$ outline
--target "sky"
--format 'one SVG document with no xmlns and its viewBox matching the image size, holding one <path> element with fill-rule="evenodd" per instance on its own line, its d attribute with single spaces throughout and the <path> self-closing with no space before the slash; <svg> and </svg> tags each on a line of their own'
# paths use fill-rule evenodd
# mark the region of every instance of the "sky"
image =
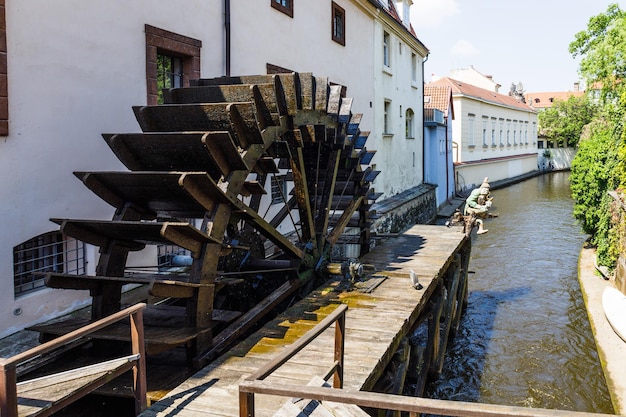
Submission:
<svg viewBox="0 0 626 417">
<path fill-rule="evenodd" d="M 491 75 L 494 81 L 500 84 L 500 93 L 507 94 L 512 83 L 522 83 L 524 92 L 558 92 L 574 90 L 574 83 L 580 80 L 578 72 L 579 58 L 574 59 L 568 50 L 570 44 L 575 38 L 576 33 L 586 30 L 590 18 L 606 11 L 610 3 L 617 3 L 622 10 L 626 10 L 626 0 L 527 0 L 523 1 L 507 0 L 413 0 L 411 11 L 411 22 L 418 38 L 430 51 L 424 69 L 425 82 L 431 81 L 432 76 L 448 76 L 453 69 L 472 67 L 484 75 Z"/>
</svg>

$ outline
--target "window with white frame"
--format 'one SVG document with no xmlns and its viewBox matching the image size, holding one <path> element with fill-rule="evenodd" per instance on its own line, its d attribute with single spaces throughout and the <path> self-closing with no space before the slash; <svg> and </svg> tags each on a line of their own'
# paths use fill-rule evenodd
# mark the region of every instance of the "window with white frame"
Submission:
<svg viewBox="0 0 626 417">
<path fill-rule="evenodd" d="M 417 81 L 417 57 L 415 53 L 412 53 L 411 60 L 411 76 L 412 82 L 416 83 Z"/>
<path fill-rule="evenodd" d="M 496 122 L 495 118 L 492 118 L 491 125 L 492 130 L 491 131 L 491 145 L 494 146 L 496 145 Z"/>
<path fill-rule="evenodd" d="M 390 54 L 391 42 L 389 33 L 385 32 L 384 31 L 383 40 L 383 63 L 385 67 L 389 67 L 391 66 L 390 57 L 391 59 Z"/>
<path fill-rule="evenodd" d="M 82 275 L 86 274 L 86 267 L 85 244 L 81 241 L 65 236 L 59 230 L 39 235 L 18 245 L 13 248 L 14 294 L 16 298 L 25 294 L 30 293 L 45 287 L 44 278 L 41 273 L 51 272 L 67 274 Z"/>
<path fill-rule="evenodd" d="M 405 117 L 405 134 L 407 139 L 411 138 L 415 138 L 414 129 L 414 114 L 413 110 L 409 108 L 406 112 Z"/>
<path fill-rule="evenodd" d="M 385 100 L 384 105 L 384 111 L 383 130 L 383 134 L 386 135 L 391 135 L 392 133 L 391 120 L 391 101 L 387 100 Z"/>
<path fill-rule="evenodd" d="M 528 142 L 528 122 L 525 122 L 524 129 L 524 142 L 527 146 Z"/>
<path fill-rule="evenodd" d="M 507 120 L 506 140 L 507 146 L 509 146 L 511 145 L 510 139 L 511 125 L 510 120 Z"/>
<path fill-rule="evenodd" d="M 487 146 L 487 125 L 488 121 L 486 117 L 484 117 L 482 123 L 482 142 L 483 146 Z"/>
<path fill-rule="evenodd" d="M 472 147 L 475 146 L 475 139 L 474 135 L 475 135 L 474 131 L 475 127 L 475 116 L 471 114 L 469 115 L 468 124 L 469 122 L 468 131 L 468 145 Z"/>
</svg>

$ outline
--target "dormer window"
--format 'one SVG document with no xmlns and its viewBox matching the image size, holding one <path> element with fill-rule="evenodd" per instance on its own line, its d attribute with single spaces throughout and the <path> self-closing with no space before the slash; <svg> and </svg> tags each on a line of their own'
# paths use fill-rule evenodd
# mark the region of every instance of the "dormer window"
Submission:
<svg viewBox="0 0 626 417">
<path fill-rule="evenodd" d="M 401 18 L 403 25 L 409 28 L 410 26 L 410 8 L 413 3 L 413 0 L 396 0 L 396 8 Z"/>
</svg>

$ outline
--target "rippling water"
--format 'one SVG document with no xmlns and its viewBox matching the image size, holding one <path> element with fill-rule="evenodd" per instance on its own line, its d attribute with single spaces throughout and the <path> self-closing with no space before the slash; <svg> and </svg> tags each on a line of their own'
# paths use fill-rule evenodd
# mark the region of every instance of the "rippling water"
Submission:
<svg viewBox="0 0 626 417">
<path fill-rule="evenodd" d="M 613 413 L 612 407 L 577 278 L 578 255 L 585 238 L 572 216 L 572 201 L 569 196 L 568 173 L 552 173 L 492 192 L 495 204 L 490 211 L 499 213 L 499 217 L 485 220 L 489 233 L 474 238 L 470 266 L 470 288 L 469 303 L 458 334 L 448 352 L 441 378 L 427 386 L 426 397 L 497 404 Z"/>
</svg>

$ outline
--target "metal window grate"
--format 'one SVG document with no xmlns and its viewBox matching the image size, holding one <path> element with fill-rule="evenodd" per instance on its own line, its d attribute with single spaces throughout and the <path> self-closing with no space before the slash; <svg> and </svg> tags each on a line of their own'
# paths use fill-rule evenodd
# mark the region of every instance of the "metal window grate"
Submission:
<svg viewBox="0 0 626 417">
<path fill-rule="evenodd" d="M 287 183 L 285 175 L 276 175 L 272 177 L 271 186 L 271 196 L 272 200 L 271 205 L 285 203 L 287 199 Z"/>
<path fill-rule="evenodd" d="M 14 295 L 17 297 L 35 291 L 45 286 L 44 279 L 35 274 L 45 272 L 51 272 L 81 275 L 86 274 L 86 267 L 85 244 L 81 241 L 65 236 L 60 232 L 56 231 L 43 234 L 14 247 L 13 253 L 14 259 Z"/>
<path fill-rule="evenodd" d="M 170 269 L 168 268 L 182 266 L 181 262 L 186 263 L 191 261 L 191 252 L 188 250 L 176 245 L 157 245 L 157 254 L 158 270 L 162 272 Z M 185 259 L 189 260 L 186 262 Z"/>
<path fill-rule="evenodd" d="M 157 54 L 157 82 L 158 104 L 163 104 L 163 95 L 162 90 L 165 89 L 182 87 L 183 71 L 183 61 L 181 57 L 174 56 L 159 52 Z"/>
</svg>

